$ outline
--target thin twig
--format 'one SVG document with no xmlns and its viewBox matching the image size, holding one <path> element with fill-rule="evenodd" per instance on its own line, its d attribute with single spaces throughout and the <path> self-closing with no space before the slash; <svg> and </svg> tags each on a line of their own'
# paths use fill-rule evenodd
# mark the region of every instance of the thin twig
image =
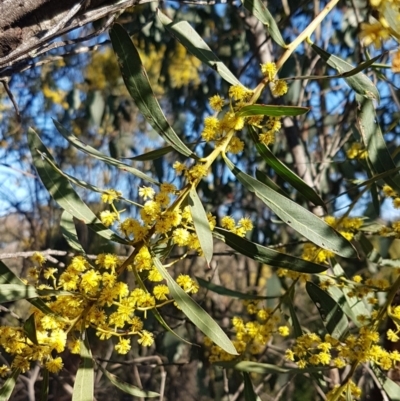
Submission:
<svg viewBox="0 0 400 401">
<path fill-rule="evenodd" d="M 1 81 L 5 90 L 11 101 L 13 105 L 16 112 L 17 119 L 18 123 L 21 123 L 22 121 L 18 105 L 12 92 L 10 89 L 8 81 L 10 80 L 6 79 L 2 79 Z"/>
<path fill-rule="evenodd" d="M 13 317 L 22 323 L 23 323 L 23 319 L 14 312 L 11 310 L 7 308 L 3 305 L 0 305 L 0 312 L 4 312 L 9 314 L 9 315 Z"/>
<path fill-rule="evenodd" d="M 273 400 L 274 401 L 278 401 L 281 397 L 286 389 L 289 385 L 293 379 L 292 377 L 286 384 L 282 386 Z"/>
<path fill-rule="evenodd" d="M 43 38 L 45 40 L 51 37 L 55 34 L 66 25 L 81 9 L 83 5 L 83 4 L 87 2 L 87 0 L 81 0 L 79 3 L 74 5 L 67 13 L 54 27 L 49 30 Z"/>
<path fill-rule="evenodd" d="M 65 256 L 72 257 L 76 256 L 76 253 L 47 249 L 49 250 L 39 251 L 16 252 L 12 253 L 0 253 L 0 260 L 20 258 L 27 258 L 31 257 L 36 253 L 40 253 L 46 257 L 49 262 L 56 264 L 60 264 L 59 260 L 58 260 L 52 256 Z M 85 255 L 89 259 L 96 259 L 98 255 Z"/>
<path fill-rule="evenodd" d="M 230 400 L 231 401 L 236 401 L 239 397 L 243 391 L 244 389 L 244 382 L 242 382 L 237 390 L 233 395 Z"/>
</svg>

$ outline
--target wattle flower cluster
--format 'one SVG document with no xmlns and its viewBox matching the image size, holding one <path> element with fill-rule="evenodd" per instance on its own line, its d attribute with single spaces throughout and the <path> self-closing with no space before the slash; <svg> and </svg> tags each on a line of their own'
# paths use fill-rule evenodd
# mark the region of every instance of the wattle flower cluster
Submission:
<svg viewBox="0 0 400 401">
<path fill-rule="evenodd" d="M 252 360 L 258 355 L 262 353 L 274 335 L 278 335 L 282 337 L 286 337 L 290 334 L 290 330 L 286 323 L 282 323 L 282 317 L 278 315 L 279 308 L 272 309 L 261 306 L 259 301 L 244 301 L 247 312 L 252 318 L 246 322 L 242 317 L 236 316 L 232 318 L 232 326 L 234 333 L 232 341 L 241 358 L 247 360 Z M 209 349 L 210 354 L 209 357 L 210 362 L 229 361 L 238 357 L 227 353 L 218 346 L 213 344 L 211 340 L 206 338 L 204 343 Z"/>
</svg>

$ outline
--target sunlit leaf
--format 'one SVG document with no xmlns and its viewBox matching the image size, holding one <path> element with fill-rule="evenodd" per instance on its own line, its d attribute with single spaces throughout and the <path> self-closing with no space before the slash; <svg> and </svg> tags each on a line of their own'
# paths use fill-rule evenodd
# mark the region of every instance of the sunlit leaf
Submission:
<svg viewBox="0 0 400 401">
<path fill-rule="evenodd" d="M 180 336 L 173 330 L 171 328 L 167 323 L 157 308 L 152 308 L 151 312 L 159 323 L 169 332 L 179 339 L 181 341 L 186 343 L 190 345 L 194 345 L 192 343 L 186 340 Z M 135 277 L 136 280 L 140 288 L 147 293 L 149 293 L 149 291 L 146 287 L 142 279 L 142 275 L 140 274 L 136 271 L 134 271 Z"/>
<path fill-rule="evenodd" d="M 67 242 L 70 247 L 79 253 L 86 254 L 80 243 L 76 230 L 72 215 L 66 211 L 64 211 L 61 216 L 60 225 L 61 231 L 63 236 Z"/>
<path fill-rule="evenodd" d="M 287 46 L 282 36 L 279 28 L 277 24 L 274 16 L 269 12 L 267 8 L 261 0 L 242 0 L 244 7 L 248 9 L 255 17 L 267 27 L 269 33 L 274 41 L 281 47 L 286 48 Z"/>
<path fill-rule="evenodd" d="M 220 228 L 215 228 L 214 232 L 216 237 L 220 239 L 239 253 L 257 261 L 274 267 L 283 268 L 303 273 L 319 273 L 327 270 L 327 266 L 318 264 L 295 257 L 269 248 L 258 244 L 241 237 L 227 230 Z"/>
<path fill-rule="evenodd" d="M 17 277 L 0 259 L 0 285 L 9 284 L 13 284 L 19 286 L 26 286 L 19 277 Z M 30 303 L 45 314 L 50 314 L 54 313 L 45 303 L 42 299 L 38 298 L 34 298 L 26 300 Z"/>
<path fill-rule="evenodd" d="M 202 203 L 197 194 L 196 189 L 192 188 L 189 194 L 188 203 L 190 207 L 194 225 L 199 242 L 205 258 L 208 264 L 210 263 L 213 255 L 213 240 L 212 233 L 210 228 L 208 219 Z"/>
<path fill-rule="evenodd" d="M 296 189 L 309 201 L 316 205 L 322 206 L 326 211 L 326 206 L 324 202 L 314 189 L 307 185 L 304 180 L 303 180 L 276 157 L 267 147 L 260 142 L 256 133 L 254 129 L 250 125 L 249 130 L 250 136 L 254 142 L 257 150 L 267 164 L 272 167 L 277 174 L 291 185 Z"/>
<path fill-rule="evenodd" d="M 253 105 L 243 106 L 237 114 L 240 116 L 244 117 L 258 115 L 263 115 L 273 117 L 292 116 L 296 116 L 301 115 L 307 113 L 310 109 L 307 107 L 287 106 L 279 105 L 272 105 L 257 104 Z"/>
<path fill-rule="evenodd" d="M 4 401 L 8 401 L 10 398 L 12 394 L 16 384 L 17 379 L 20 373 L 20 369 L 16 368 L 18 369 L 13 369 L 11 374 L 0 389 L 0 400 Z"/>
<path fill-rule="evenodd" d="M 171 295 L 188 319 L 190 319 L 193 323 L 196 326 L 208 337 L 216 344 L 228 353 L 233 355 L 237 355 L 237 352 L 229 338 L 215 321 L 210 317 L 208 313 L 189 296 L 176 282 L 171 276 L 158 258 L 153 258 L 154 265 L 166 281 Z"/>
<path fill-rule="evenodd" d="M 257 373 L 263 375 L 271 373 L 274 374 L 300 374 L 314 372 L 321 372 L 321 370 L 328 370 L 329 368 L 314 367 L 304 368 L 305 369 L 283 367 L 271 364 L 262 363 L 247 361 L 242 361 L 238 362 L 234 361 L 228 362 L 216 362 L 215 364 L 224 368 L 232 368 L 239 371 L 253 373 Z"/>
<path fill-rule="evenodd" d="M 18 277 L 0 260 L 0 284 L 14 284 L 21 285 L 23 284 L 22 280 Z"/>
<path fill-rule="evenodd" d="M 367 316 L 371 315 L 365 304 L 363 299 L 359 299 L 356 297 L 349 297 L 348 293 L 352 291 L 351 288 L 346 286 L 342 288 L 338 288 L 338 286 L 329 286 L 328 291 L 332 297 L 340 306 L 343 311 L 353 322 L 357 327 L 361 327 L 363 323 L 359 321 L 357 317 L 361 315 Z M 346 277 L 345 272 L 337 262 L 333 267 L 333 272 L 336 277 Z"/>
<path fill-rule="evenodd" d="M 380 263 L 380 266 L 391 267 L 396 268 L 400 268 L 400 259 L 390 260 L 392 259 L 382 259 Z"/>
<path fill-rule="evenodd" d="M 351 393 L 351 388 L 349 383 L 346 387 L 346 397 L 345 401 L 353 401 L 353 397 Z"/>
<path fill-rule="evenodd" d="M 232 85 L 242 85 L 240 82 L 226 66 L 212 51 L 205 41 L 201 37 L 192 27 L 188 22 L 184 21 L 174 22 L 159 10 L 158 10 L 157 14 L 160 21 L 170 33 L 172 35 L 178 39 L 186 49 L 203 62 L 212 68 L 224 79 Z"/>
<path fill-rule="evenodd" d="M 356 318 L 361 315 L 369 316 L 369 311 L 365 306 L 362 299 L 361 300 L 356 297 L 351 298 L 346 295 L 351 290 L 346 288 L 340 289 L 336 286 L 330 286 L 328 291 L 333 300 L 338 303 L 343 311 L 352 321 L 356 326 L 360 327 L 364 324 Z"/>
<path fill-rule="evenodd" d="M 236 167 L 225 157 L 224 160 L 229 168 L 240 182 L 250 191 L 255 193 L 257 197 L 261 200 L 279 217 L 287 224 L 302 235 L 320 247 L 332 251 L 337 254 L 349 258 L 356 257 L 357 253 L 349 241 L 322 220 L 295 202 L 283 196 L 249 175 L 241 171 Z"/>
<path fill-rule="evenodd" d="M 75 378 L 72 397 L 72 401 L 90 401 L 94 400 L 94 364 L 88 340 L 86 331 L 81 334 L 85 337 L 80 341 L 80 352 L 81 362 L 77 372 Z"/>
<path fill-rule="evenodd" d="M 197 157 L 181 140 L 167 121 L 153 92 L 145 69 L 142 63 L 138 52 L 129 35 L 121 25 L 114 24 L 110 31 L 110 37 L 125 84 L 130 94 L 141 112 L 149 123 L 164 140 L 176 150 L 183 155 L 197 159 Z"/>
<path fill-rule="evenodd" d="M 114 385 L 125 393 L 129 394 L 136 397 L 146 398 L 150 398 L 159 397 L 160 394 L 151 391 L 147 391 L 143 390 L 124 381 L 120 379 L 116 376 L 107 371 L 99 362 L 97 366 L 110 381 Z"/>
<path fill-rule="evenodd" d="M 349 327 L 349 323 L 339 304 L 327 293 L 310 281 L 307 281 L 306 286 L 307 293 L 315 304 L 321 316 L 323 322 L 329 334 L 331 334 L 333 338 L 339 339 L 343 338 L 347 334 Z"/>
<path fill-rule="evenodd" d="M 376 377 L 381 384 L 385 392 L 391 401 L 400 401 L 400 388 L 399 384 L 398 384 L 389 378 L 376 364 L 372 363 L 371 367 L 376 376 Z"/>
<path fill-rule="evenodd" d="M 375 173 L 384 173 L 385 171 L 392 170 L 396 171 L 396 166 L 387 148 L 382 132 L 378 123 L 374 105 L 372 100 L 357 98 L 360 103 L 360 109 L 358 113 L 358 124 L 360 132 L 368 152 L 368 158 Z M 394 189 L 400 193 L 400 174 L 394 171 L 393 175 L 383 177 L 383 180 Z"/>
<path fill-rule="evenodd" d="M 66 178 L 56 172 L 39 154 L 44 154 L 52 163 L 56 164 L 49 152 L 33 129 L 28 129 L 28 140 L 33 161 L 37 171 L 44 185 L 58 205 L 79 220 L 83 221 L 89 228 L 101 236 L 109 240 L 124 244 L 130 243 L 116 234 L 104 226 L 96 216 L 84 202 L 80 198 Z"/>
<path fill-rule="evenodd" d="M 145 174 L 141 171 L 121 162 L 114 158 L 108 156 L 88 145 L 83 142 L 71 133 L 58 122 L 54 119 L 53 121 L 57 129 L 64 138 L 76 148 L 93 157 L 119 169 L 124 172 L 128 172 L 146 181 L 157 185 L 159 184 L 156 180 L 149 176 Z"/>
<path fill-rule="evenodd" d="M 197 276 L 196 275 L 196 279 L 201 287 L 205 288 L 210 291 L 214 292 L 218 294 L 234 298 L 249 300 L 258 300 L 275 299 L 280 297 L 278 296 L 262 296 L 250 294 L 246 294 L 238 291 L 232 290 L 205 280 Z"/>
<path fill-rule="evenodd" d="M 379 101 L 380 98 L 379 93 L 376 87 L 368 77 L 363 73 L 359 72 L 357 74 L 344 78 L 348 84 L 355 92 L 364 97 L 369 99 L 373 99 Z M 332 54 L 328 53 L 314 44 L 311 45 L 313 49 L 327 64 L 333 68 L 340 74 L 342 74 L 354 70 L 353 66 L 342 59 Z"/>
<path fill-rule="evenodd" d="M 22 299 L 26 299 L 35 298 L 39 296 L 34 286 L 27 285 L 23 284 L 0 284 L 0 304 L 2 303 L 11 302 Z"/>
</svg>

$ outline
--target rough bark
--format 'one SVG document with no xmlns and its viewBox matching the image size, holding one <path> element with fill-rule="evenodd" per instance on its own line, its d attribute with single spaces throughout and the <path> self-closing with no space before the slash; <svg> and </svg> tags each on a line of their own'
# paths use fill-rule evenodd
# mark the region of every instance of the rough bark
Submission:
<svg viewBox="0 0 400 401">
<path fill-rule="evenodd" d="M 113 16 L 125 8 L 150 1 L 151 0 L 127 0 L 123 1 L 113 0 L 3 0 L 0 4 L 0 78 L 6 78 L 32 64 L 35 57 L 57 46 L 51 43 L 57 37 L 76 28 L 105 17 L 109 17 L 106 23 L 110 24 Z"/>
</svg>

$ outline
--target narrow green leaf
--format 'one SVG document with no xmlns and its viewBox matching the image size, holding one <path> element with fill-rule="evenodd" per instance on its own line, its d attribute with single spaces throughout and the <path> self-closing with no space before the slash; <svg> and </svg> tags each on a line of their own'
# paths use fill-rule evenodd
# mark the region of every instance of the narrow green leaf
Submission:
<svg viewBox="0 0 400 401">
<path fill-rule="evenodd" d="M 388 170 L 383 173 L 377 174 L 372 177 L 372 178 L 362 181 L 358 184 L 354 185 L 349 189 L 340 193 L 338 196 L 329 201 L 326 202 L 328 203 L 332 203 L 330 202 L 336 201 L 337 197 L 343 196 L 344 195 L 354 190 L 355 189 L 370 185 L 382 179 L 386 179 L 384 178 L 400 171 L 400 166 L 394 169 Z"/>
<path fill-rule="evenodd" d="M 0 390 L 0 400 L 4 401 L 8 401 L 10 398 L 12 394 L 16 384 L 17 379 L 20 373 L 20 369 L 16 368 L 18 369 L 13 369 L 11 374 L 9 378 L 7 379 L 3 385 Z"/>
<path fill-rule="evenodd" d="M 35 299 L 28 299 L 28 300 L 32 305 L 45 314 L 50 314 L 57 315 L 52 309 L 47 306 L 47 305 L 42 299 L 38 298 L 33 298 Z"/>
<path fill-rule="evenodd" d="M 37 293 L 42 297 L 49 297 L 56 296 L 54 297 L 63 296 L 70 296 L 74 294 L 73 292 L 69 291 L 62 290 L 48 289 L 37 289 Z"/>
<path fill-rule="evenodd" d="M 349 287 L 344 287 L 341 289 L 336 286 L 329 286 L 328 292 L 332 297 L 340 306 L 343 311 L 352 321 L 357 327 L 361 327 L 363 324 L 356 317 L 362 315 L 369 317 L 370 313 L 365 305 L 363 300 L 358 299 L 357 297 L 349 297 L 348 294 L 351 290 Z M 346 277 L 345 272 L 340 265 L 336 263 L 333 268 L 333 272 L 337 278 L 342 277 Z"/>
<path fill-rule="evenodd" d="M 369 190 L 370 195 L 372 199 L 372 205 L 377 216 L 380 214 L 380 209 L 381 203 L 379 197 L 378 188 L 376 183 L 375 182 L 370 185 Z M 365 165 L 365 170 L 369 178 L 373 178 L 374 174 L 370 165 L 370 163 L 366 163 L 360 160 L 359 161 L 364 167 Z"/>
<path fill-rule="evenodd" d="M 243 5 L 247 9 L 261 22 L 266 26 L 273 40 L 281 47 L 286 48 L 287 46 L 282 36 L 278 26 L 275 19 L 268 10 L 266 6 L 263 4 L 262 0 L 242 0 Z"/>
<path fill-rule="evenodd" d="M 195 188 L 191 188 L 188 201 L 190 208 L 196 233 L 200 243 L 201 248 L 203 252 L 205 258 L 208 264 L 210 263 L 213 255 L 213 240 L 212 233 L 210 228 L 208 219 L 202 203 L 197 193 Z"/>
<path fill-rule="evenodd" d="M 48 156 L 42 153 L 42 159 L 49 163 L 50 166 L 58 173 L 67 179 L 71 183 L 91 191 L 103 194 L 105 191 L 104 189 L 97 187 L 85 181 L 76 178 L 62 171 L 55 163 L 50 160 Z M 118 196 L 118 200 L 140 207 L 143 206 L 122 196 Z"/>
<path fill-rule="evenodd" d="M 70 247 L 79 253 L 86 254 L 80 243 L 76 230 L 72 215 L 66 211 L 64 211 L 61 216 L 60 226 L 62 234 L 65 239 Z"/>
<path fill-rule="evenodd" d="M 281 195 L 247 174 L 242 172 L 225 157 L 224 159 L 227 165 L 240 182 L 250 191 L 255 193 L 257 197 L 265 203 L 274 213 L 295 230 L 315 244 L 324 249 L 330 250 L 339 255 L 350 258 L 357 257 L 357 253 L 349 241 L 347 240 L 335 230 L 315 215 L 291 200 Z"/>
<path fill-rule="evenodd" d="M 42 370 L 41 368 L 42 382 L 40 396 L 40 401 L 48 401 L 49 391 L 49 372 L 48 370 L 43 368 Z"/>
<path fill-rule="evenodd" d="M 249 126 L 249 131 L 251 139 L 254 141 L 256 148 L 258 152 L 263 158 L 266 163 L 273 168 L 276 173 L 283 179 L 285 180 L 296 189 L 309 201 L 316 205 L 322 206 L 326 211 L 326 206 L 324 202 L 316 192 L 315 190 L 308 185 L 296 174 L 283 163 L 264 145 L 260 142 L 256 133 L 253 127 Z"/>
<path fill-rule="evenodd" d="M 400 385 L 395 382 L 388 377 L 387 376 L 376 364 L 372 363 L 371 367 L 377 379 L 381 384 L 385 392 L 391 401 L 400 401 Z"/>
<path fill-rule="evenodd" d="M 282 268 L 303 273 L 319 273 L 327 270 L 327 265 L 321 265 L 308 261 L 286 254 L 274 250 L 250 241 L 222 228 L 215 228 L 214 232 L 215 236 L 225 242 L 229 246 L 239 253 L 257 261 L 275 267 Z"/>
<path fill-rule="evenodd" d="M 400 259 L 394 259 L 396 260 L 388 259 L 382 259 L 380 263 L 379 262 L 379 266 L 387 267 L 400 268 Z"/>
<path fill-rule="evenodd" d="M 29 317 L 24 323 L 23 328 L 24 332 L 27 336 L 34 344 L 38 345 L 37 335 L 35 318 L 35 314 L 32 313 Z"/>
<path fill-rule="evenodd" d="M 238 362 L 234 361 L 230 361 L 228 362 L 216 362 L 215 365 L 220 366 L 224 368 L 232 368 L 239 371 L 253 373 L 257 373 L 263 375 L 271 373 L 274 374 L 300 374 L 317 372 L 321 372 L 321 370 L 327 370 L 330 368 L 312 367 L 302 369 L 298 368 L 288 368 L 270 364 L 262 363 L 247 361 L 242 361 Z"/>
<path fill-rule="evenodd" d="M 274 117 L 289 116 L 296 116 L 304 114 L 308 112 L 311 108 L 305 107 L 290 106 L 276 105 L 272 105 L 257 104 L 253 105 L 243 106 L 237 114 L 240 116 L 244 117 L 258 115 L 262 115 Z"/>
<path fill-rule="evenodd" d="M 307 292 L 319 311 L 323 322 L 327 330 L 334 338 L 339 339 L 343 338 L 347 334 L 349 326 L 348 321 L 339 304 L 327 293 L 313 283 L 308 281 L 306 284 L 306 288 Z"/>
<path fill-rule="evenodd" d="M 275 299 L 280 297 L 278 296 L 262 296 L 250 294 L 246 294 L 238 291 L 232 290 L 222 286 L 212 283 L 201 278 L 196 275 L 196 279 L 200 286 L 218 294 L 230 297 L 247 300 L 258 300 Z"/>
<path fill-rule="evenodd" d="M 376 248 L 371 242 L 369 238 L 365 235 L 363 233 L 359 232 L 356 236 L 355 238 L 360 246 L 363 252 L 368 260 L 369 261 L 373 263 L 380 264 L 382 260 L 382 256 L 381 255 Z"/>
<path fill-rule="evenodd" d="M 25 285 L 20 278 L 18 278 L 0 259 L 0 285 L 6 284 Z M 32 299 L 28 299 L 29 304 L 30 303 L 45 314 L 50 314 L 54 313 L 45 303 L 42 299 L 38 298 L 34 298 Z"/>
<path fill-rule="evenodd" d="M 156 319 L 161 325 L 163 327 L 168 331 L 175 336 L 180 340 L 190 345 L 194 345 L 192 343 L 186 340 L 180 336 L 173 330 L 172 330 L 164 319 L 161 314 L 157 308 L 154 308 L 150 310 Z M 147 293 L 149 293 L 149 291 L 146 287 L 142 279 L 142 274 L 140 274 L 136 271 L 134 271 L 135 277 L 136 280 L 141 289 L 145 291 Z"/>
<path fill-rule="evenodd" d="M 375 173 L 383 173 L 389 170 L 396 170 L 397 167 L 392 158 L 387 148 L 382 132 L 378 123 L 374 105 L 372 100 L 365 99 L 357 97 L 361 107 L 358 114 L 358 124 L 360 133 L 367 148 L 368 154 L 368 158 Z M 383 177 L 383 180 L 394 189 L 400 193 L 400 174 L 394 171 L 393 175 Z"/>
<path fill-rule="evenodd" d="M 64 127 L 60 123 L 55 120 L 52 121 L 61 135 L 70 143 L 76 148 L 93 157 L 106 163 L 119 169 L 130 173 L 146 181 L 158 185 L 160 184 L 157 181 L 151 177 L 145 174 L 141 171 L 121 162 L 114 158 L 108 156 L 100 152 L 94 148 L 86 144 L 72 134 Z"/>
<path fill-rule="evenodd" d="M 351 390 L 350 385 L 348 382 L 346 389 L 346 400 L 344 401 L 353 401 L 353 397 L 351 393 Z"/>
<path fill-rule="evenodd" d="M 200 60 L 212 68 L 224 79 L 229 83 L 233 85 L 242 85 L 238 79 L 234 75 L 219 58 L 215 55 L 207 44 L 187 21 L 174 22 L 159 10 L 157 12 L 158 17 L 161 22 L 170 33 L 174 37 L 181 42 L 184 47 Z"/>
<path fill-rule="evenodd" d="M 114 24 L 110 31 L 110 37 L 126 87 L 141 112 L 150 124 L 163 139 L 176 150 L 183 155 L 197 159 L 198 158 L 181 140 L 167 121 L 153 92 L 148 77 L 137 50 L 134 45 L 129 35 L 121 25 Z"/>
<path fill-rule="evenodd" d="M 145 391 L 122 380 L 113 374 L 112 374 L 102 367 L 100 363 L 97 363 L 97 366 L 110 381 L 113 385 L 121 390 L 126 393 L 136 397 L 147 398 L 152 398 L 161 396 L 158 393 L 150 391 Z"/>
<path fill-rule="evenodd" d="M 355 75 L 359 72 L 360 72 L 373 65 L 377 60 L 381 58 L 389 52 L 387 50 L 379 55 L 363 62 L 358 65 L 358 66 L 347 72 L 341 74 L 342 77 L 345 78 Z"/>
<path fill-rule="evenodd" d="M 80 345 L 80 349 L 81 363 L 79 367 L 76 375 L 74 384 L 72 397 L 72 401 L 90 401 L 94 400 L 94 364 L 88 340 L 87 335 L 86 331 L 81 334 L 85 337 L 81 340 Z"/>
<path fill-rule="evenodd" d="M 288 305 L 292 322 L 293 327 L 295 335 L 296 338 L 302 336 L 303 334 L 303 332 L 294 307 L 292 299 L 286 299 L 286 304 Z"/>
<path fill-rule="evenodd" d="M 310 80 L 325 79 L 348 78 L 362 71 L 372 65 L 376 68 L 391 68 L 391 66 L 383 66 L 379 64 L 374 64 L 378 59 L 384 56 L 387 52 L 387 51 L 371 59 L 365 61 L 360 64 L 356 67 L 351 69 L 346 72 L 333 75 L 313 75 L 299 76 L 287 78 L 289 80 L 308 79 Z M 329 54 L 325 52 L 323 59 L 327 58 Z M 347 64 L 346 67 L 351 66 L 350 64 Z M 324 51 L 320 49 L 322 52 Z"/>
<path fill-rule="evenodd" d="M 394 31 L 396 35 L 394 35 L 398 38 L 400 34 L 400 28 L 398 16 L 398 4 L 395 2 L 384 2 L 379 8 L 380 15 L 382 15 L 385 19 L 392 32 Z"/>
<path fill-rule="evenodd" d="M 175 150 L 172 146 L 167 146 L 162 148 L 158 149 L 133 157 L 123 158 L 124 159 L 136 161 L 148 161 L 155 160 L 162 157 L 163 156 Z"/>
<path fill-rule="evenodd" d="M 153 257 L 153 262 L 157 269 L 166 281 L 171 294 L 171 295 L 186 316 L 190 320 L 207 336 L 216 344 L 228 353 L 233 355 L 237 355 L 237 352 L 229 338 L 215 321 L 209 316 L 207 312 L 190 297 L 176 282 L 171 276 L 158 258 Z"/>
<path fill-rule="evenodd" d="M 244 397 L 246 401 L 260 401 L 260 399 L 256 394 L 253 388 L 253 387 L 249 373 L 245 372 L 243 372 L 244 384 Z"/>
<path fill-rule="evenodd" d="M 338 303 L 345 314 L 346 314 L 357 327 L 361 327 L 363 325 L 357 318 L 357 316 L 362 315 L 369 316 L 369 311 L 365 306 L 362 300 L 357 299 L 356 297 L 350 298 L 346 294 L 351 290 L 347 289 L 342 290 L 335 286 L 330 286 L 328 291 L 333 300 Z"/>
<path fill-rule="evenodd" d="M 19 285 L 23 284 L 22 280 L 15 275 L 0 259 L 0 284 L 15 284 Z"/>
<path fill-rule="evenodd" d="M 344 78 L 348 84 L 355 92 L 364 97 L 368 99 L 373 99 L 379 101 L 380 99 L 379 93 L 376 87 L 368 77 L 360 72 L 354 75 Z M 327 64 L 333 68 L 340 74 L 350 72 L 355 69 L 353 66 L 342 59 L 334 55 L 328 53 L 314 44 L 311 45 L 313 49 Z"/>
<path fill-rule="evenodd" d="M 277 192 L 286 197 L 290 197 L 289 196 L 286 192 L 282 190 L 282 188 L 275 183 L 267 174 L 260 170 L 256 169 L 255 173 L 257 180 L 261 182 L 265 185 L 269 187 L 276 192 Z"/>
<path fill-rule="evenodd" d="M 4 284 L 0 285 L 0 304 L 8 302 L 12 302 L 17 300 L 24 299 L 36 298 L 39 296 L 34 286 L 27 285 L 23 284 Z"/>
<path fill-rule="evenodd" d="M 38 151 L 46 156 L 52 163 L 56 164 L 49 152 L 33 129 L 28 129 L 28 142 L 35 167 L 44 185 L 59 206 L 78 219 L 84 222 L 92 230 L 101 236 L 112 241 L 124 244 L 130 243 L 116 234 L 104 226 L 96 216 L 84 202 L 80 198 L 66 178 L 57 173 L 39 154 Z"/>
</svg>

